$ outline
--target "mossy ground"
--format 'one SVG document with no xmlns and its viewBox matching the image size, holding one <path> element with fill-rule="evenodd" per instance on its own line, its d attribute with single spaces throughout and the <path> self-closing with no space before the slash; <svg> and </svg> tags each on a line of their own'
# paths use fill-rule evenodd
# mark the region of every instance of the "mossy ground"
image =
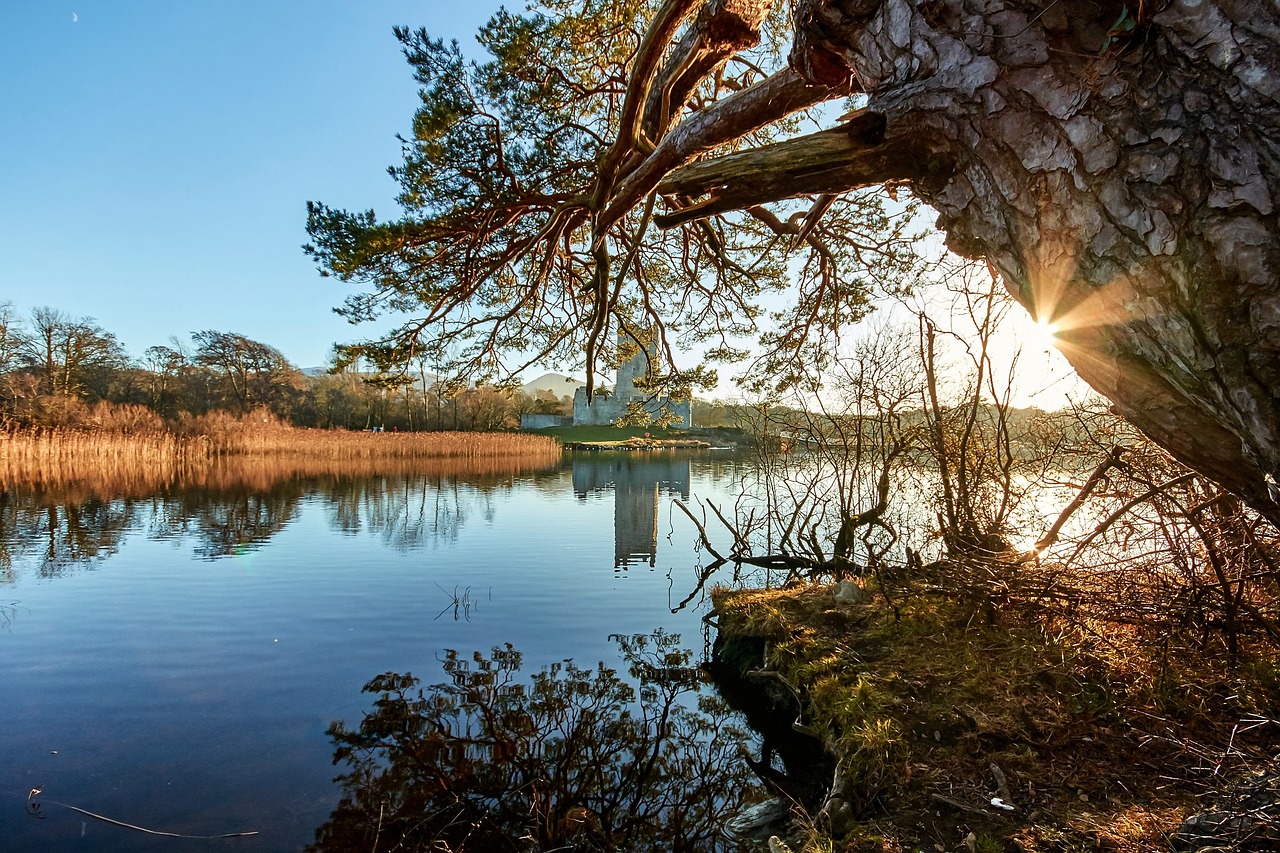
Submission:
<svg viewBox="0 0 1280 853">
<path fill-rule="evenodd" d="M 722 637 L 766 639 L 766 665 L 805 696 L 804 722 L 843 763 L 849 798 L 858 819 L 854 829 L 838 839 L 811 834 L 807 848 L 841 851 L 1168 851 L 1170 836 L 1202 795 L 1267 752 L 1277 733 L 1273 727 L 1280 681 L 1274 649 L 1251 648 L 1247 660 L 1231 668 L 1210 637 L 1203 645 L 1179 646 L 1169 637 L 1145 637 L 1140 629 L 1050 618 L 1028 609 L 975 607 L 929 593 L 895 597 L 896 611 L 874 593 L 865 604 L 838 604 L 829 586 L 815 584 L 770 590 L 717 590 L 712 594 Z M 997 796 L 1015 806 L 1011 812 L 991 803 Z"/>
</svg>

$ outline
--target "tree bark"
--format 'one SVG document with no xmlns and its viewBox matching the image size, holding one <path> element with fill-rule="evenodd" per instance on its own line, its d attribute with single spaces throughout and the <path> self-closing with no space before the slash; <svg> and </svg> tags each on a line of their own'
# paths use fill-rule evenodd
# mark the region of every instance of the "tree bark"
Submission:
<svg viewBox="0 0 1280 853">
<path fill-rule="evenodd" d="M 880 138 L 817 139 L 809 144 L 824 160 L 781 182 L 759 164 L 726 177 L 732 158 L 689 165 L 668 175 L 658 190 L 708 194 L 708 212 L 816 191 L 837 192 L 888 180 L 904 182 L 936 209 L 950 248 L 964 256 L 987 259 L 1001 274 L 1012 295 L 1036 316 L 1055 323 L 1064 354 L 1084 379 L 1114 402 L 1117 411 L 1186 464 L 1217 481 L 1277 522 L 1280 506 L 1268 496 L 1264 475 L 1280 476 L 1280 242 L 1275 203 L 1280 195 L 1280 5 L 1273 0 L 1095 0 L 797 0 L 792 66 L 808 80 L 833 87 L 850 77 L 869 96 L 866 115 L 884 123 Z"/>
</svg>

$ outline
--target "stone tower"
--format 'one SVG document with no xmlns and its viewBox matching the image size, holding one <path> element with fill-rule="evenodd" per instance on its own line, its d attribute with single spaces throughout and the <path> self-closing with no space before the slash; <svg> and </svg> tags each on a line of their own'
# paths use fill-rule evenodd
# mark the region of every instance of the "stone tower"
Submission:
<svg viewBox="0 0 1280 853">
<path fill-rule="evenodd" d="M 636 382 L 646 380 L 659 366 L 656 345 L 651 335 L 642 348 L 637 350 L 633 356 L 625 362 L 619 364 L 614 392 L 618 400 L 624 404 L 645 397 L 645 392 L 636 389 Z M 624 332 L 618 331 L 618 346 L 620 351 L 634 345 L 633 340 Z"/>
</svg>

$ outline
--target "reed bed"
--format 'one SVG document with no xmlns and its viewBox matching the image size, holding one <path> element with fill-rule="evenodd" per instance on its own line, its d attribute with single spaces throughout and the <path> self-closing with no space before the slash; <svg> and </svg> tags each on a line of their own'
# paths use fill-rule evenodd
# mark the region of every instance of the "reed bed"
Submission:
<svg viewBox="0 0 1280 853">
<path fill-rule="evenodd" d="M 473 459 L 509 456 L 559 458 L 561 451 L 559 443 L 546 436 L 510 433 L 435 432 L 429 433 L 381 433 L 269 427 L 216 436 L 215 443 L 217 452 L 230 455 L 277 456 L 294 455 L 317 459 L 392 459 L 463 458 Z"/>
<path fill-rule="evenodd" d="M 553 466 L 560 458 L 560 445 L 549 437 L 518 434 L 446 433 L 361 433 L 292 428 L 271 420 L 252 424 L 225 417 L 185 424 L 182 431 L 148 430 L 130 433 L 65 429 L 0 432 L 0 487 L 24 484 L 49 489 L 87 482 L 118 495 L 143 494 L 178 483 L 197 485 L 240 480 L 273 481 L 286 476 L 366 476 L 375 474 L 406 473 L 446 476 L 468 473 L 511 474 Z"/>
<path fill-rule="evenodd" d="M 111 482 L 128 493 L 174 482 L 208 463 L 214 456 L 209 439 L 204 436 L 179 436 L 165 432 L 130 434 L 99 433 L 57 429 L 0 433 L 0 483 L 6 487 L 21 483 L 44 485 L 93 480 Z"/>
<path fill-rule="evenodd" d="M 51 478 L 0 482 L 0 488 L 18 494 L 37 494 L 41 503 L 74 504 L 90 500 L 145 499 L 163 493 L 176 494 L 185 490 L 198 490 L 214 494 L 244 492 L 267 493 L 287 482 L 330 482 L 378 477 L 425 478 L 429 480 L 450 480 L 485 488 L 518 476 L 545 471 L 557 464 L 558 459 L 547 462 L 528 457 L 428 458 L 401 460 L 370 459 L 362 460 L 311 459 L 302 457 L 231 456 L 211 459 L 204 463 L 189 467 L 179 476 L 162 471 L 127 471 L 74 479 Z"/>
</svg>

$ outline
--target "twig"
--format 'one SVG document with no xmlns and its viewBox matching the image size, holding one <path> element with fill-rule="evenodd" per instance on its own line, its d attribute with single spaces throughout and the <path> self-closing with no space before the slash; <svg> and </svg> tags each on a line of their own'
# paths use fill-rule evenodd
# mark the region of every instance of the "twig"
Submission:
<svg viewBox="0 0 1280 853">
<path fill-rule="evenodd" d="M 1093 472 L 1074 498 L 1063 510 L 1048 531 L 1034 544 L 1034 551 L 1041 552 L 1058 541 L 1061 529 L 1078 508 L 1085 502 L 1109 470 L 1121 464 L 1121 455 L 1127 449 L 1116 445 L 1110 451 L 1105 459 Z"/>
<path fill-rule="evenodd" d="M 152 835 L 167 837 L 202 840 L 219 839 L 254 836 L 259 835 L 258 831 L 245 831 L 214 835 L 190 835 L 149 829 L 88 811 L 79 807 L 53 800 L 43 800 L 50 804 L 61 806 L 91 818 L 113 825 Z M 39 810 L 40 802 L 32 802 L 34 797 L 41 793 L 41 788 L 34 788 L 28 795 L 28 809 Z"/>
<path fill-rule="evenodd" d="M 991 812 L 983 808 L 973 806 L 939 793 L 934 792 L 930 795 L 933 800 L 940 802 L 962 811 L 987 816 L 991 816 Z"/>
<path fill-rule="evenodd" d="M 698 520 L 681 500 L 677 499 L 673 499 L 673 503 L 680 508 L 695 526 L 699 533 L 700 539 L 703 545 L 712 556 L 716 558 L 717 563 L 722 564 L 727 561 L 713 546 L 708 536 L 702 523 Z"/>
<path fill-rule="evenodd" d="M 1094 530 L 1079 543 L 1074 551 L 1063 563 L 1064 568 L 1074 562 L 1094 539 L 1106 531 L 1113 523 L 1130 510 L 1170 488 L 1192 480 L 1198 475 L 1193 471 L 1179 476 L 1153 487 L 1141 495 L 1129 501 L 1095 526 Z"/>
</svg>

